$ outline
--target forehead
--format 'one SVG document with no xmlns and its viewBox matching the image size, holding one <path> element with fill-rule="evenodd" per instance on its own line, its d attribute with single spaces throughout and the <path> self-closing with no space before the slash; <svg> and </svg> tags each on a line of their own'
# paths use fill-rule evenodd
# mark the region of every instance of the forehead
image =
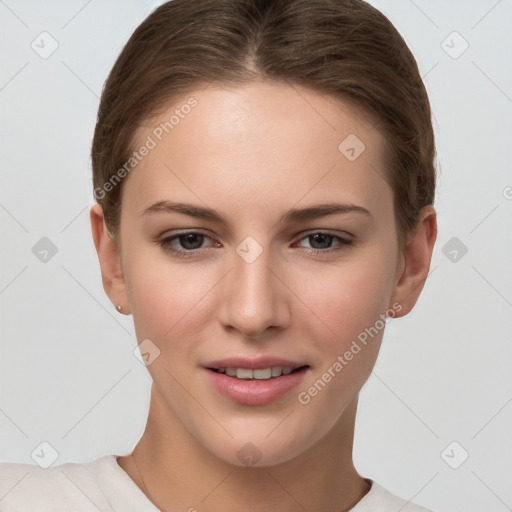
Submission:
<svg viewBox="0 0 512 512">
<path fill-rule="evenodd" d="M 140 211 L 152 202 L 167 199 L 222 206 L 237 207 L 239 213 L 261 211 L 262 205 L 289 206 L 296 203 L 342 200 L 369 206 L 376 210 L 389 207 L 385 202 L 393 196 L 385 179 L 383 160 L 385 140 L 372 123 L 372 118 L 350 104 L 304 88 L 280 83 L 256 83 L 232 89 L 217 84 L 193 91 L 174 102 L 162 113 L 139 129 L 134 146 L 135 151 L 145 144 L 153 146 L 131 172 L 125 184 L 123 206 Z"/>
</svg>

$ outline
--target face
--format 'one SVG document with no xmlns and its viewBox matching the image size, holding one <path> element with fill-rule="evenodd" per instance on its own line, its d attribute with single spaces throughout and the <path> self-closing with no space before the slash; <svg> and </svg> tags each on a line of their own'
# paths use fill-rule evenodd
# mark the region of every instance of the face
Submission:
<svg viewBox="0 0 512 512">
<path fill-rule="evenodd" d="M 123 182 L 121 222 L 122 263 L 127 295 L 139 343 L 149 338 L 154 360 L 148 366 L 160 403 L 174 423 L 187 431 L 199 444 L 220 459 L 238 465 L 244 464 L 242 447 L 261 456 L 260 464 L 272 465 L 292 459 L 337 429 L 348 406 L 354 403 L 376 360 L 387 314 L 392 316 L 401 310 L 394 294 L 403 266 L 394 219 L 392 190 L 383 177 L 384 138 L 367 118 L 348 105 L 296 86 L 258 83 L 234 89 L 214 85 L 192 92 L 138 132 L 137 149 L 151 138 L 155 145 Z M 161 127 L 178 109 L 182 113 L 167 134 Z M 282 376 L 276 367 L 294 369 Z M 195 107 L 182 108 L 192 97 Z"/>
</svg>

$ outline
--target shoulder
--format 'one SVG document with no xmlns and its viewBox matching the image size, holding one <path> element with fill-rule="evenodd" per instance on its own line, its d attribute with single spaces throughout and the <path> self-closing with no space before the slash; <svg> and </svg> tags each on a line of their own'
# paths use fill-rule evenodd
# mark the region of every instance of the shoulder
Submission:
<svg viewBox="0 0 512 512">
<path fill-rule="evenodd" d="M 0 498 L 3 512 L 39 511 L 96 511 L 101 510 L 106 512 L 112 510 L 101 486 L 101 482 L 96 476 L 116 459 L 114 455 L 108 455 L 87 463 L 66 463 L 44 469 L 36 465 L 6 462 L 0 463 Z"/>
<path fill-rule="evenodd" d="M 410 502 L 393 494 L 376 482 L 370 479 L 366 479 L 371 485 L 370 491 L 348 512 L 395 512 L 399 510 L 402 512 L 434 512 L 429 509 L 423 507 Z"/>
</svg>

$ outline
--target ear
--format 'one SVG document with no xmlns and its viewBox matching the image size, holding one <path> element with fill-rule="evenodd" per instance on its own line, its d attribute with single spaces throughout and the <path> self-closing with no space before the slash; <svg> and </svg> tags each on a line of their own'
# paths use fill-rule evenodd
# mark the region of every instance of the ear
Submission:
<svg viewBox="0 0 512 512">
<path fill-rule="evenodd" d="M 122 265 L 120 252 L 116 243 L 111 236 L 104 221 L 103 208 L 98 204 L 91 206 L 90 215 L 91 226 L 94 243 L 99 260 L 101 270 L 103 286 L 106 293 L 116 308 L 120 305 L 122 308 L 121 313 L 127 314 L 131 313 Z"/>
<path fill-rule="evenodd" d="M 437 236 L 437 229 L 436 210 L 431 206 L 426 206 L 421 211 L 418 223 L 414 231 L 410 235 L 408 239 L 407 245 L 401 255 L 400 262 L 400 269 L 397 269 L 397 280 L 391 300 L 389 304 L 399 303 L 403 308 L 394 315 L 398 317 L 404 316 L 410 312 L 416 303 L 421 293 L 429 271 L 433 249 Z"/>
</svg>

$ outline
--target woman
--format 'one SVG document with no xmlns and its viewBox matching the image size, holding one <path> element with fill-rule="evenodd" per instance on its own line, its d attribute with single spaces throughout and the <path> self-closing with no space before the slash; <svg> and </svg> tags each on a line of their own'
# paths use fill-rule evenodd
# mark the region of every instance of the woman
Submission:
<svg viewBox="0 0 512 512">
<path fill-rule="evenodd" d="M 92 149 L 94 192 L 97 203 L 91 208 L 91 225 L 106 292 L 119 313 L 132 315 L 142 357 L 153 380 L 147 428 L 131 454 L 105 456 L 86 464 L 65 464 L 44 470 L 20 464 L 2 464 L 0 475 L 4 488 L 3 510 L 78 510 L 215 510 L 426 511 L 389 493 L 376 482 L 358 474 L 351 459 L 358 395 L 376 361 L 387 318 L 406 315 L 415 305 L 427 276 L 436 235 L 434 141 L 429 103 L 415 60 L 398 32 L 380 12 L 360 0 L 174 0 L 159 7 L 135 31 L 113 67 L 102 94 Z"/>
</svg>

